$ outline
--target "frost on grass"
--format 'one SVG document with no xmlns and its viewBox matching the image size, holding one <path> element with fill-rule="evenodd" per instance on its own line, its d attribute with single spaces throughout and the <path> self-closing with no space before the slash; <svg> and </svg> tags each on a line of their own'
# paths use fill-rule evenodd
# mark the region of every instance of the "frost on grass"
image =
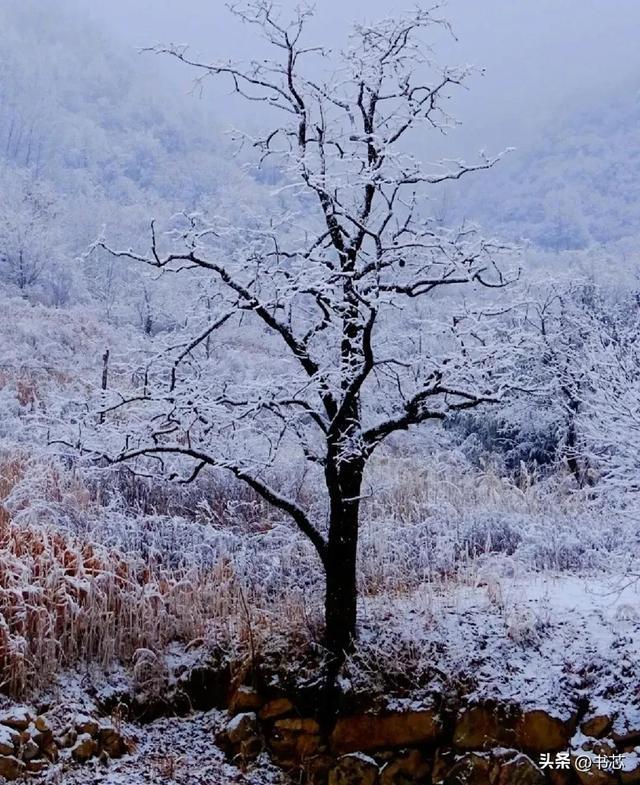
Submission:
<svg viewBox="0 0 640 785">
<path fill-rule="evenodd" d="M 542 708 L 553 714 L 571 714 L 582 699 L 588 699 L 591 712 L 620 717 L 621 724 L 633 727 L 640 719 L 640 704 L 634 704 L 640 682 L 633 664 L 640 655 L 640 621 L 634 620 L 619 621 L 618 608 L 630 602 L 637 605 L 640 597 L 637 586 L 621 586 L 618 580 L 605 574 L 577 575 L 523 572 L 504 575 L 496 568 L 492 578 L 471 576 L 468 581 L 434 590 L 430 585 L 396 602 L 383 597 L 366 602 L 367 619 L 360 651 L 354 655 L 352 686 L 367 690 L 365 674 L 372 676 L 378 692 L 384 696 L 394 681 L 407 691 L 422 680 L 428 690 L 458 689 L 467 699 L 480 701 L 490 699 L 517 704 L 525 708 Z"/>
</svg>

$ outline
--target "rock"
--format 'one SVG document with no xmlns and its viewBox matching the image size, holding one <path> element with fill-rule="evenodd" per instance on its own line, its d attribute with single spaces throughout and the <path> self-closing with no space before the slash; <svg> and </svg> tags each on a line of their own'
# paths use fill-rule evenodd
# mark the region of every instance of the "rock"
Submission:
<svg viewBox="0 0 640 785">
<path fill-rule="evenodd" d="M 630 721 L 625 718 L 616 718 L 610 736 L 620 746 L 633 744 L 640 741 L 640 723 L 636 721 Z"/>
<path fill-rule="evenodd" d="M 128 744 L 118 730 L 113 725 L 102 725 L 98 731 L 98 740 L 99 746 L 102 751 L 106 751 L 110 758 L 119 758 L 128 752 Z"/>
<path fill-rule="evenodd" d="M 432 781 L 433 785 L 441 785 L 443 784 L 447 774 L 452 768 L 456 761 L 456 757 L 452 749 L 445 748 L 440 748 L 436 750 L 432 772 Z"/>
<path fill-rule="evenodd" d="M 295 712 L 294 704 L 287 698 L 282 697 L 266 702 L 259 713 L 260 720 L 270 720 L 280 718 Z"/>
<path fill-rule="evenodd" d="M 27 772 L 31 773 L 36 774 L 43 772 L 46 768 L 48 764 L 47 761 L 39 759 L 41 760 L 31 760 L 26 763 L 26 768 Z"/>
<path fill-rule="evenodd" d="M 361 753 L 354 753 L 342 756 L 338 761 L 336 766 L 330 770 L 328 781 L 329 785 L 377 785 L 379 771 L 375 760 Z"/>
<path fill-rule="evenodd" d="M 256 690 L 248 686 L 240 686 L 234 693 L 231 698 L 229 705 L 229 713 L 233 715 L 246 712 L 257 711 L 261 708 L 263 702 Z"/>
<path fill-rule="evenodd" d="M 34 726 L 31 726 L 30 731 L 32 741 L 36 743 L 40 751 L 52 762 L 58 761 L 58 748 L 54 740 L 54 735 L 53 731 L 49 729 L 42 731 L 37 730 Z"/>
<path fill-rule="evenodd" d="M 77 740 L 71 751 L 72 756 L 77 762 L 84 763 L 91 759 L 98 752 L 98 744 L 90 735 L 85 733 L 80 735 Z"/>
<path fill-rule="evenodd" d="M 553 785 L 575 785 L 575 779 L 573 779 L 571 771 L 561 770 L 548 770 L 548 776 L 549 782 Z"/>
<path fill-rule="evenodd" d="M 458 760 L 446 775 L 442 781 L 446 785 L 497 785 L 498 768 L 494 761 L 487 755 L 480 753 L 467 753 Z"/>
<path fill-rule="evenodd" d="M 285 718 L 276 721 L 273 726 L 275 730 L 287 732 L 304 734 L 309 735 L 318 735 L 320 732 L 320 725 L 315 719 L 307 718 Z"/>
<path fill-rule="evenodd" d="M 546 781 L 545 775 L 535 763 L 530 758 L 523 754 L 516 754 L 515 756 L 501 764 L 497 781 L 497 785 L 545 785 Z"/>
<path fill-rule="evenodd" d="M 589 737 L 600 738 L 606 735 L 612 727 L 613 721 L 612 717 L 604 714 L 591 716 L 583 721 L 580 726 L 583 734 Z"/>
<path fill-rule="evenodd" d="M 245 712 L 234 717 L 228 722 L 218 737 L 218 742 L 229 755 L 250 759 L 258 756 L 262 750 L 263 744 L 257 717 L 254 712 Z"/>
<path fill-rule="evenodd" d="M 28 761 L 38 756 L 41 752 L 40 748 L 37 744 L 33 739 L 29 739 L 23 746 L 22 756 L 25 761 Z"/>
<path fill-rule="evenodd" d="M 306 719 L 287 718 L 278 720 L 274 724 L 272 734 L 269 741 L 273 755 L 279 761 L 294 764 L 300 764 L 306 759 L 317 754 L 321 745 L 320 726 L 314 719 Z"/>
<path fill-rule="evenodd" d="M 582 772 L 580 771 L 576 771 L 577 780 L 583 785 L 613 785 L 619 782 L 614 773 L 600 769 L 595 765 L 588 771 Z"/>
<path fill-rule="evenodd" d="M 440 717 L 434 710 L 421 710 L 410 712 L 397 712 L 380 715 L 365 714 L 339 718 L 331 735 L 331 748 L 337 753 L 348 753 L 358 751 L 385 750 L 434 743 L 440 736 L 442 729 Z"/>
<path fill-rule="evenodd" d="M 26 768 L 24 763 L 13 755 L 8 756 L 0 755 L 0 777 L 3 777 L 7 780 L 16 780 L 24 775 Z"/>
<path fill-rule="evenodd" d="M 230 744 L 237 745 L 259 734 L 259 730 L 256 713 L 251 712 L 247 712 L 237 715 L 229 721 L 225 727 L 225 732 Z"/>
<path fill-rule="evenodd" d="M 431 766 L 425 756 L 418 750 L 409 750 L 395 757 L 386 764 L 380 774 L 380 785 L 410 785 L 427 782 L 431 771 Z"/>
<path fill-rule="evenodd" d="M 24 707 L 15 707 L 6 711 L 0 712 L 0 724 L 5 725 L 20 731 L 25 731 L 30 725 L 32 718 L 28 710 Z"/>
<path fill-rule="evenodd" d="M 599 739 L 584 737 L 581 739 L 573 739 L 573 753 L 578 754 L 582 751 L 590 752 L 597 756 L 610 757 L 614 756 L 618 752 L 615 743 L 610 739 Z M 579 744 L 576 743 L 578 740 Z"/>
<path fill-rule="evenodd" d="M 300 779 L 307 785 L 328 785 L 328 778 L 330 770 L 334 767 L 336 763 L 335 758 L 327 754 L 319 754 L 304 762 Z"/>
<path fill-rule="evenodd" d="M 519 721 L 517 730 L 518 742 L 517 746 L 529 751 L 537 753 L 548 752 L 567 749 L 576 727 L 576 720 L 575 716 L 567 720 L 563 720 L 540 709 L 524 711 Z"/>
<path fill-rule="evenodd" d="M 54 738 L 55 743 L 60 747 L 66 748 L 70 747 L 74 745 L 77 739 L 78 733 L 74 728 L 67 728 L 62 735 Z"/>
<path fill-rule="evenodd" d="M 49 761 L 53 762 L 57 762 L 59 755 L 59 751 L 57 745 L 52 740 L 52 742 L 40 748 L 43 754 Z"/>
<path fill-rule="evenodd" d="M 21 740 L 19 732 L 5 726 L 0 726 L 0 755 L 6 755 L 10 756 L 14 754 L 15 749 Z"/>
<path fill-rule="evenodd" d="M 34 723 L 37 730 L 43 733 L 48 732 L 52 732 L 52 729 L 47 718 L 43 715 L 39 715 L 35 720 Z"/>
<path fill-rule="evenodd" d="M 483 750 L 501 746 L 506 748 L 517 746 L 517 726 L 521 716 L 519 709 L 515 706 L 510 704 L 501 705 L 491 702 L 467 706 L 459 712 L 455 723 L 453 741 L 454 746 L 461 750 Z"/>
<path fill-rule="evenodd" d="M 99 727 L 98 721 L 86 715 L 80 715 L 75 718 L 74 723 L 76 731 L 80 734 L 87 734 L 94 738 L 98 735 Z"/>
<path fill-rule="evenodd" d="M 624 757 L 624 769 L 618 773 L 620 773 L 620 779 L 623 785 L 640 785 L 640 747 L 636 747 L 636 748 L 626 753 Z"/>
<path fill-rule="evenodd" d="M 585 736 L 579 732 L 572 740 L 572 748 L 571 753 L 572 765 L 577 781 L 584 784 L 599 785 L 608 785 L 619 782 L 617 776 L 613 773 L 605 770 L 597 765 L 597 759 L 608 759 L 617 754 L 617 747 L 611 739 L 598 739 Z M 586 771 L 581 771 L 580 766 L 576 764 L 576 759 L 586 757 L 592 761 L 590 768 Z"/>
<path fill-rule="evenodd" d="M 37 743 L 40 748 L 44 748 L 50 746 L 54 741 L 54 735 L 52 730 L 39 731 L 34 728 L 31 733 L 31 738 Z"/>
</svg>

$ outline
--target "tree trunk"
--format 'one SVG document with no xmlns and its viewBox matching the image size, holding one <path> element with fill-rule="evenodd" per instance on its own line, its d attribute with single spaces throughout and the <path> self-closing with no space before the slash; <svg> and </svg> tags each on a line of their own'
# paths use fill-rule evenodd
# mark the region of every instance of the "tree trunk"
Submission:
<svg viewBox="0 0 640 785">
<path fill-rule="evenodd" d="M 351 650 L 356 631 L 357 597 L 356 574 L 356 563 L 358 532 L 358 511 L 353 504 L 347 504 L 339 521 L 331 521 L 327 556 L 326 575 L 325 616 L 326 627 L 325 644 L 332 658 L 342 664 L 345 654 Z"/>
<path fill-rule="evenodd" d="M 345 486 L 341 486 L 340 494 L 332 494 L 331 513 L 325 573 L 326 586 L 325 597 L 325 635 L 324 642 L 328 653 L 325 674 L 324 691 L 319 718 L 325 734 L 330 734 L 338 714 L 340 695 L 338 676 L 348 654 L 353 648 L 356 633 L 357 607 L 356 560 L 358 541 L 360 476 L 352 476 L 347 486 L 350 490 L 348 497 L 344 495 Z"/>
<path fill-rule="evenodd" d="M 344 662 L 346 656 L 352 649 L 356 633 L 357 603 L 356 561 L 357 555 L 361 489 L 364 461 L 359 459 L 344 462 L 328 474 L 328 485 L 331 501 L 330 519 L 325 576 L 326 581 L 325 604 L 325 646 L 328 652 L 328 691 L 332 691 L 338 673 Z"/>
</svg>

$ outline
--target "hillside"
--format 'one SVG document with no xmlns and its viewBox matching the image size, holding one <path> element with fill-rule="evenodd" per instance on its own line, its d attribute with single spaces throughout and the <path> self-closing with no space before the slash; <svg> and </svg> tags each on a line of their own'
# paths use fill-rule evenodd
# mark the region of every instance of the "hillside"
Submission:
<svg viewBox="0 0 640 785">
<path fill-rule="evenodd" d="M 532 130 L 530 143 L 511 153 L 484 177 L 465 183 L 464 188 L 452 189 L 446 200 L 454 215 L 470 217 L 510 237 L 530 239 L 535 246 L 552 251 L 573 250 L 638 238 L 640 234 L 640 103 L 637 86 L 628 86 L 611 94 L 592 96 L 592 104 L 573 111 L 561 110 L 553 122 Z"/>
<path fill-rule="evenodd" d="M 69 5 L 60 7 L 35 0 L 6 0 L 0 7 L 0 236 L 10 249 L 0 253 L 0 284 L 15 292 L 52 304 L 90 300 L 100 302 L 103 316 L 143 323 L 151 295 L 142 293 L 131 298 L 131 280 L 142 280 L 124 263 L 115 267 L 106 260 L 80 258 L 103 230 L 115 245 L 147 247 L 149 240 L 149 222 L 152 217 L 163 219 L 179 210 L 212 212 L 235 200 L 239 191 L 250 201 L 255 184 L 235 161 L 211 105 L 182 93 L 176 86 L 159 77 L 152 55 L 139 54 L 87 21 Z"/>
</svg>

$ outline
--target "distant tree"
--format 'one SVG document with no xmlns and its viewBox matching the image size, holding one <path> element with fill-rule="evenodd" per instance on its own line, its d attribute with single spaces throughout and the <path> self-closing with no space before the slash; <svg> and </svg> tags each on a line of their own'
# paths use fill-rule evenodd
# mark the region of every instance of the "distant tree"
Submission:
<svg viewBox="0 0 640 785">
<path fill-rule="evenodd" d="M 420 190 L 491 167 L 497 159 L 482 158 L 476 165 L 453 161 L 425 165 L 409 152 L 411 134 L 445 130 L 451 122 L 443 107 L 450 90 L 464 84 L 469 68 L 439 68 L 421 35 L 447 23 L 424 9 L 372 25 L 356 25 L 345 52 L 338 54 L 302 43 L 310 10 L 300 10 L 293 21 L 285 23 L 267 0 L 232 5 L 233 13 L 262 33 L 277 56 L 243 66 L 230 63 L 208 64 L 193 60 L 185 47 L 158 48 L 210 76 L 222 76 L 273 125 L 262 136 L 246 137 L 261 159 L 283 172 L 262 215 L 243 216 L 239 203 L 232 221 L 185 215 L 168 233 L 159 233 L 152 222 L 152 248 L 148 255 L 105 248 L 115 256 L 135 259 L 171 276 L 174 284 L 189 275 L 207 295 L 185 298 L 184 334 L 147 367 L 143 386 L 131 393 L 109 393 L 94 450 L 135 471 L 191 482 L 206 468 L 225 469 L 291 520 L 315 547 L 326 577 L 325 642 L 334 676 L 356 636 L 357 587 L 356 560 L 365 467 L 376 450 L 393 435 L 499 398 L 505 353 L 486 336 L 486 322 L 452 293 L 459 287 L 470 295 L 483 287 L 501 290 L 510 280 L 496 262 L 505 250 L 468 227 L 447 230 L 420 212 Z M 253 355 L 243 346 L 259 347 Z"/>
<path fill-rule="evenodd" d="M 637 278 L 627 290 L 611 289 L 604 285 L 589 285 L 580 314 L 581 345 L 575 349 L 572 359 L 573 364 L 580 367 L 583 381 L 576 396 L 579 400 L 576 422 L 582 437 L 576 451 L 590 473 L 588 478 L 594 495 L 604 497 L 611 507 L 626 507 L 637 511 L 640 491 L 640 461 L 638 451 L 640 432 L 640 289 Z"/>
<path fill-rule="evenodd" d="M 640 298 L 636 265 L 619 262 L 613 267 L 608 257 L 597 252 L 579 257 L 583 270 L 576 261 L 565 276 L 546 277 L 529 289 L 523 328 L 531 333 L 532 351 L 523 372 L 528 387 L 537 394 L 517 403 L 539 412 L 538 421 L 544 421 L 543 410 L 553 430 L 555 458 L 566 466 L 578 486 L 592 497 L 603 496 L 611 506 L 628 503 L 640 489 L 638 481 L 637 439 L 640 420 Z"/>
<path fill-rule="evenodd" d="M 590 483 L 589 467 L 583 452 L 583 437 L 578 431 L 578 420 L 582 411 L 585 392 L 590 382 L 584 363 L 585 313 L 593 293 L 584 281 L 578 283 L 573 277 L 564 284 L 557 279 L 551 287 L 546 280 L 533 295 L 527 314 L 527 322 L 538 342 L 538 351 L 532 356 L 528 370 L 530 379 L 536 379 L 544 393 L 546 409 L 557 408 L 560 418 L 555 436 L 555 459 L 565 463 L 580 488 Z"/>
<path fill-rule="evenodd" d="M 15 286 L 24 295 L 40 280 L 52 254 L 56 252 L 54 221 L 55 217 L 54 197 L 46 187 L 34 180 L 30 173 L 17 170 L 9 170 L 0 181 L 0 276 L 7 282 Z"/>
</svg>

